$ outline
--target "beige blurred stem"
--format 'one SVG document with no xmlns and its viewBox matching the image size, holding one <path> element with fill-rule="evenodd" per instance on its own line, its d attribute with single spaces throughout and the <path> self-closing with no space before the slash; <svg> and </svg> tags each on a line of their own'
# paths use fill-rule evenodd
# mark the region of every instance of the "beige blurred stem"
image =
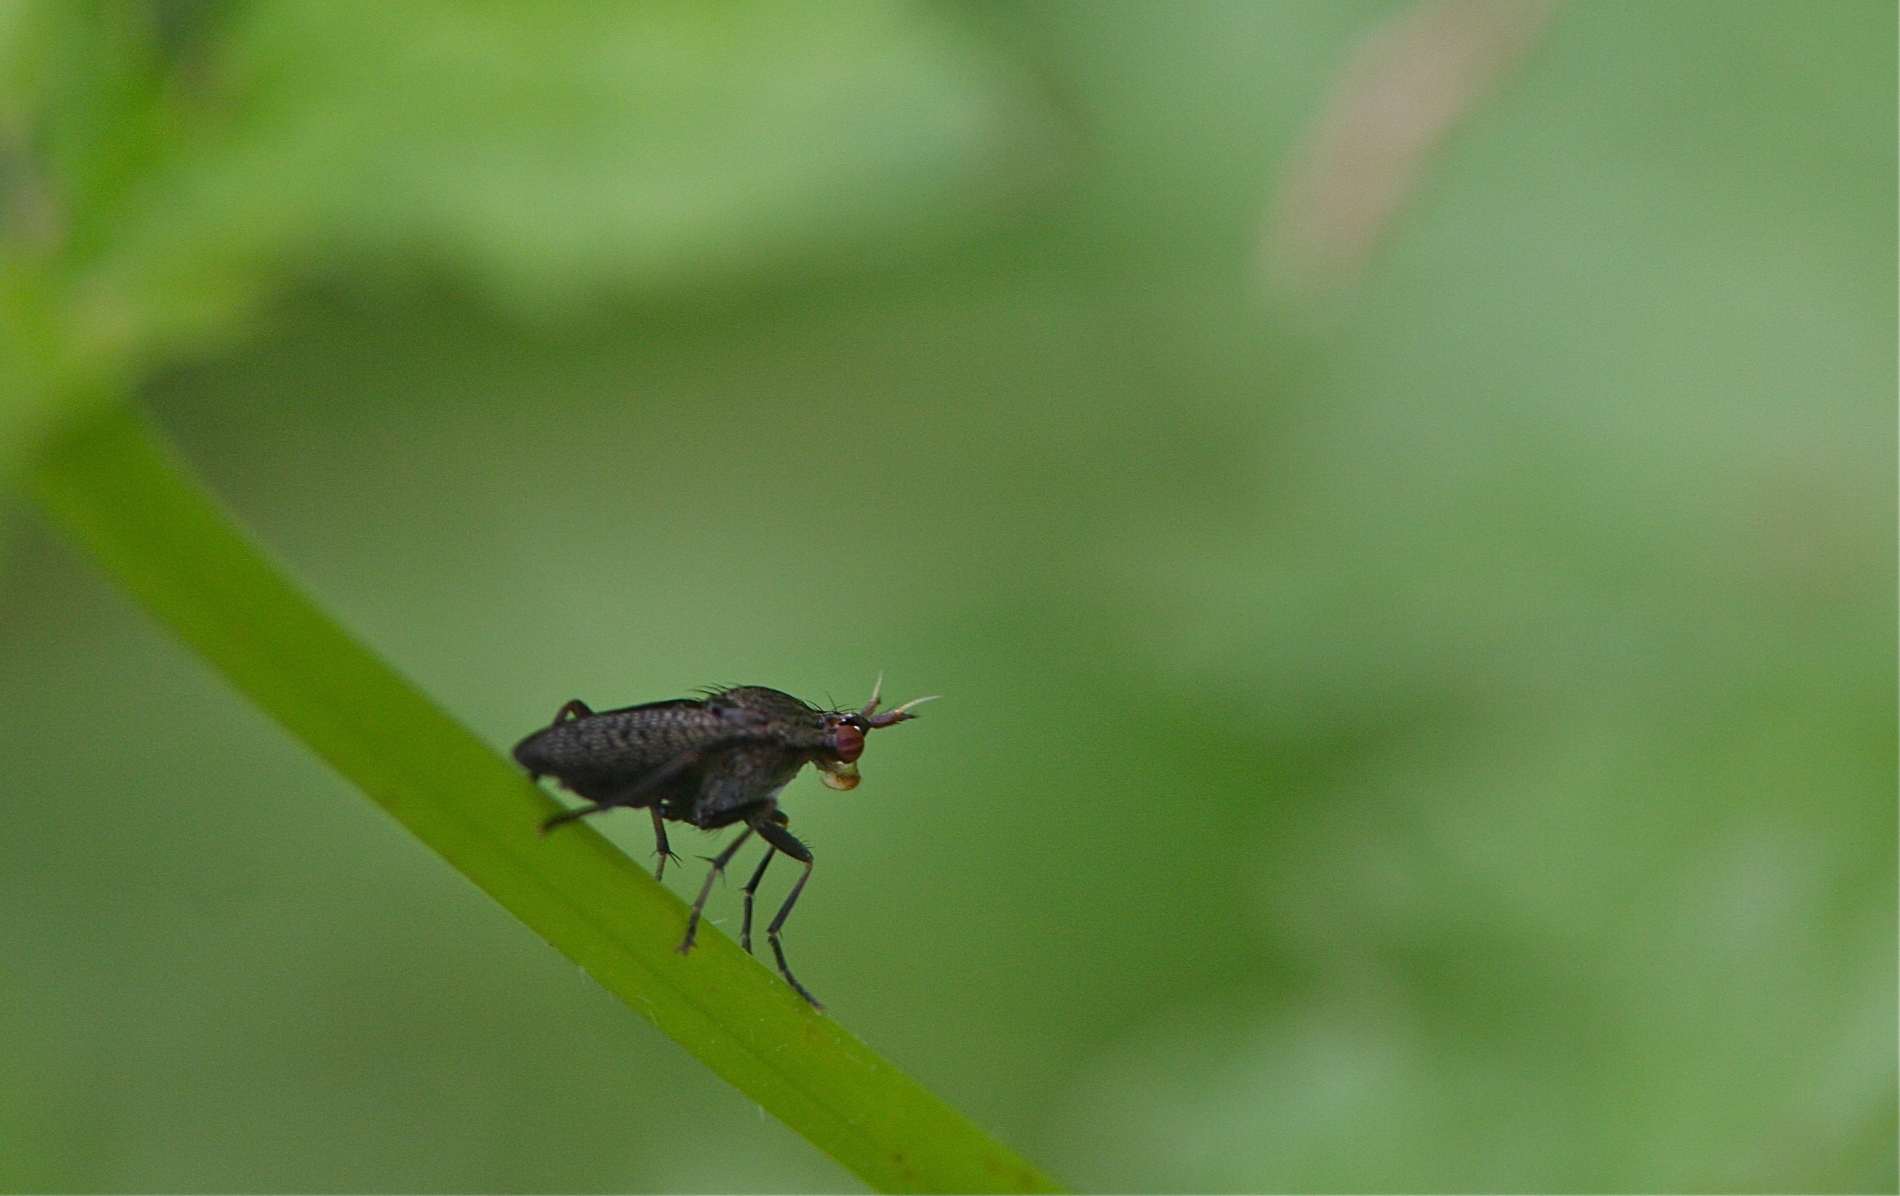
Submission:
<svg viewBox="0 0 1900 1196">
<path fill-rule="evenodd" d="M 1383 239 L 1450 135 L 1531 51 L 1558 6 L 1556 0 L 1419 0 L 1382 23 L 1350 55 L 1300 147 L 1289 161 L 1270 212 L 1261 261 L 1270 296 L 1280 308 L 1315 316 L 1336 309 L 1364 276 Z"/>
</svg>

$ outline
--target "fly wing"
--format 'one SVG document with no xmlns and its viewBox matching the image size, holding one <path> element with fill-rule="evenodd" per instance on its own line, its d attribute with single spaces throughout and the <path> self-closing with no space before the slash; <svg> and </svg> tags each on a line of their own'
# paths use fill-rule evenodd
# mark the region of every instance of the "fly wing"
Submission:
<svg viewBox="0 0 1900 1196">
<path fill-rule="evenodd" d="M 593 797 L 596 791 L 630 788 L 649 775 L 688 755 L 714 750 L 731 741 L 732 732 L 725 719 L 697 699 L 679 699 L 602 712 L 558 722 L 524 739 L 515 749 L 515 759 L 534 774 L 554 776 L 578 793 Z"/>
</svg>

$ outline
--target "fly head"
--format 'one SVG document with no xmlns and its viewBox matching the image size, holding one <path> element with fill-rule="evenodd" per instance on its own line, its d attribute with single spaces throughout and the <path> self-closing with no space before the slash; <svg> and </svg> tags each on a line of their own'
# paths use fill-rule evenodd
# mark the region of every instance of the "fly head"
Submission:
<svg viewBox="0 0 1900 1196">
<path fill-rule="evenodd" d="M 910 712 L 917 705 L 935 699 L 936 695 L 916 699 L 888 712 L 879 712 L 881 685 L 881 675 L 868 703 L 857 712 L 822 711 L 825 738 L 823 747 L 813 758 L 824 784 L 833 789 L 843 791 L 855 788 L 861 779 L 856 763 L 864 749 L 866 733 L 874 729 L 891 726 L 917 716 Z"/>
</svg>

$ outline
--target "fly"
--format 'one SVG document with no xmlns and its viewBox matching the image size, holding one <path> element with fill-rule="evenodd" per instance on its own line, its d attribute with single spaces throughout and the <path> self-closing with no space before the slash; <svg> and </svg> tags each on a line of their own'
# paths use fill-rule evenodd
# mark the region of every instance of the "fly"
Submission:
<svg viewBox="0 0 1900 1196">
<path fill-rule="evenodd" d="M 789 818 L 778 806 L 778 796 L 807 762 L 814 765 L 829 788 L 848 791 L 859 783 L 857 764 L 868 732 L 914 718 L 912 708 L 932 698 L 918 698 L 888 712 L 878 712 L 881 681 L 866 706 L 854 712 L 824 710 L 775 689 L 748 685 L 713 691 L 703 698 L 682 698 L 596 713 L 578 699 L 565 704 L 547 727 L 523 739 L 512 754 L 535 780 L 548 775 L 591 804 L 552 816 L 542 830 L 616 807 L 648 808 L 655 831 L 658 878 L 672 858 L 664 822 L 676 821 L 711 830 L 742 822 L 746 829 L 715 857 L 691 913 L 679 952 L 690 952 L 713 884 L 742 845 L 756 833 L 767 843 L 766 853 L 744 888 L 741 945 L 750 953 L 754 894 L 776 854 L 783 852 L 805 866 L 766 932 L 779 970 L 789 985 L 816 1008 L 819 1004 L 788 969 L 780 934 L 813 869 L 812 852 L 787 830 Z"/>
</svg>

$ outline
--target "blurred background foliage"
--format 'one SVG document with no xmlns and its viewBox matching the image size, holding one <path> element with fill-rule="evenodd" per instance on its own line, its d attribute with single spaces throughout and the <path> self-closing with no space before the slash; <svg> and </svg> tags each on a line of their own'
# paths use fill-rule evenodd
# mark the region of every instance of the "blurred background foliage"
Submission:
<svg viewBox="0 0 1900 1196">
<path fill-rule="evenodd" d="M 0 5 L 0 170 L 8 221 L 0 469 L 119 377 L 294 577 L 500 749 L 574 697 L 614 706 L 740 681 L 855 705 L 881 669 L 893 697 L 945 693 L 920 722 L 875 743 L 849 796 L 798 781 L 786 804 L 821 863 L 787 938 L 802 975 L 849 1028 L 1077 1187 L 1131 1190 L 1895 1190 L 1895 18 L 1890 3 L 1579 4 L 1559 10 L 1512 73 L 1443 140 L 1352 287 L 1276 293 L 1261 264 L 1271 211 L 1356 52 L 1409 11 L 1387 3 L 231 3 Z M 479 895 L 147 623 L 17 502 L 7 517 L 0 668 L 10 827 L 0 839 L 0 1185 L 10 1190 L 852 1190 L 852 1179 L 713 1078 Z M 602 821 L 644 858 L 643 818 Z"/>
</svg>

